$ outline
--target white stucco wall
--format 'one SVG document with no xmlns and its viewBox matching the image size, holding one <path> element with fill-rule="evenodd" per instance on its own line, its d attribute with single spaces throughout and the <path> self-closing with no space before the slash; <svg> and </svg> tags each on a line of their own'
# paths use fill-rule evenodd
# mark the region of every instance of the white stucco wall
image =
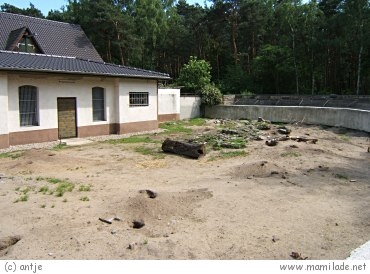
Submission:
<svg viewBox="0 0 370 274">
<path fill-rule="evenodd" d="M 201 98 L 198 96 L 181 96 L 180 101 L 181 106 L 180 119 L 187 119 L 201 117 Z"/>
<path fill-rule="evenodd" d="M 4 73 L 0 73 L 0 135 L 4 134 L 8 134 L 8 88 L 7 90 L 8 84 L 7 75 Z"/>
<path fill-rule="evenodd" d="M 159 115 L 168 114 L 180 114 L 180 89 L 159 89 L 158 92 L 158 113 Z"/>
<path fill-rule="evenodd" d="M 20 76 L 14 75 L 9 75 L 8 80 L 8 93 L 9 99 L 8 124 L 9 132 L 15 132 L 33 130 L 38 130 L 54 128 L 58 128 L 57 111 L 57 97 L 76 97 L 77 107 L 77 126 L 82 126 L 116 123 L 115 114 L 115 102 L 114 79 L 109 78 L 87 77 L 60 76 L 30 75 L 24 75 Z M 23 85 L 30 85 L 38 87 L 39 111 L 39 126 L 20 127 L 19 122 L 19 111 L 18 88 Z M 93 122 L 92 109 L 92 88 L 96 86 L 101 87 L 105 89 L 106 116 L 106 121 Z"/>
<path fill-rule="evenodd" d="M 157 120 L 158 108 L 157 95 L 158 89 L 156 80 L 130 79 L 119 79 L 119 104 L 120 106 L 118 120 L 120 120 L 116 122 L 125 123 Z M 129 107 L 129 92 L 149 92 L 149 106 Z"/>
</svg>

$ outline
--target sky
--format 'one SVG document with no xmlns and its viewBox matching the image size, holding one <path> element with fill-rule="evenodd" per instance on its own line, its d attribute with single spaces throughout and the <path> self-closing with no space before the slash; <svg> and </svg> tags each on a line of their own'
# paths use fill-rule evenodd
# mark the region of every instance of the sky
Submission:
<svg viewBox="0 0 370 274">
<path fill-rule="evenodd" d="M 29 4 L 32 3 L 35 7 L 36 8 L 40 10 L 44 16 L 47 16 L 49 11 L 52 10 L 60 10 L 61 6 L 66 6 L 68 2 L 67 0 L 0 0 L 0 5 L 2 5 L 5 3 L 15 6 L 22 9 L 27 8 L 31 5 Z M 204 0 L 187 0 L 185 1 L 189 4 L 193 4 L 198 3 L 203 6 Z"/>
</svg>

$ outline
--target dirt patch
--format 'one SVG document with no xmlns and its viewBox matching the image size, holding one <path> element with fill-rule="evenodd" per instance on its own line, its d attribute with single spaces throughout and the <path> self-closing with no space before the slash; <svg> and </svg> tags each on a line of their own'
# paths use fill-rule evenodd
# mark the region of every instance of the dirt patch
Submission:
<svg viewBox="0 0 370 274">
<path fill-rule="evenodd" d="M 286 177 L 287 173 L 284 168 L 279 167 L 277 164 L 270 163 L 267 161 L 261 160 L 263 161 L 251 162 L 243 163 L 242 165 L 235 167 L 231 173 L 230 174 L 232 177 L 244 179 L 251 179 L 254 177 L 260 177 L 258 178 L 268 177 L 276 175 L 278 175 L 282 176 L 282 178 Z"/>
<path fill-rule="evenodd" d="M 370 209 L 367 202 L 370 192 L 370 159 L 368 134 L 351 130 L 301 125 L 284 125 L 291 130 L 291 135 L 319 139 L 316 143 L 304 142 L 288 139 L 272 147 L 266 145 L 265 140 L 282 136 L 278 130 L 282 125 L 262 124 L 259 130 L 255 121 L 232 121 L 206 120 L 199 124 L 176 124 L 178 130 L 167 133 L 147 134 L 142 139 L 128 139 L 124 142 L 99 142 L 77 147 L 64 147 L 57 149 L 35 149 L 0 154 L 0 212 L 1 216 L 0 239 L 22 235 L 22 239 L 15 244 L 4 247 L 1 259 L 291 259 L 294 251 L 309 259 L 344 259 L 356 248 L 370 239 Z M 161 143 L 168 137 L 175 140 L 207 143 L 207 154 L 197 160 L 161 152 Z M 142 221 L 144 225 L 134 229 L 133 221 Z M 142 189 L 154 191 L 156 195 L 152 198 Z M 103 222 L 98 218 L 112 221 Z"/>
</svg>

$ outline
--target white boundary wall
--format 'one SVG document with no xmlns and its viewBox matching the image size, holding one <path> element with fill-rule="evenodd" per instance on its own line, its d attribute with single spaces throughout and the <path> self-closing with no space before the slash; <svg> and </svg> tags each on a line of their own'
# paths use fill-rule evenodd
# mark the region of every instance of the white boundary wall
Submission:
<svg viewBox="0 0 370 274">
<path fill-rule="evenodd" d="M 158 89 L 158 115 L 172 114 L 176 114 L 180 115 L 180 89 Z"/>
<path fill-rule="evenodd" d="M 180 113 L 180 119 L 185 119 L 196 118 L 201 117 L 201 98 L 198 96 L 181 96 L 180 99 L 181 110 Z"/>
</svg>

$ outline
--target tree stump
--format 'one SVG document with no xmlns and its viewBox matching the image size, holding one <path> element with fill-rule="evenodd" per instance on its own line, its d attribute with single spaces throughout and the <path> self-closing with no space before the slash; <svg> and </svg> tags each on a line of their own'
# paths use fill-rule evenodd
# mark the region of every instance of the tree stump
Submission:
<svg viewBox="0 0 370 274">
<path fill-rule="evenodd" d="M 192 158 L 197 159 L 201 156 L 205 155 L 206 153 L 205 145 L 203 144 L 198 144 L 188 143 L 177 141 L 172 140 L 167 138 L 162 144 L 162 150 L 165 152 L 172 153 L 185 156 Z"/>
</svg>

